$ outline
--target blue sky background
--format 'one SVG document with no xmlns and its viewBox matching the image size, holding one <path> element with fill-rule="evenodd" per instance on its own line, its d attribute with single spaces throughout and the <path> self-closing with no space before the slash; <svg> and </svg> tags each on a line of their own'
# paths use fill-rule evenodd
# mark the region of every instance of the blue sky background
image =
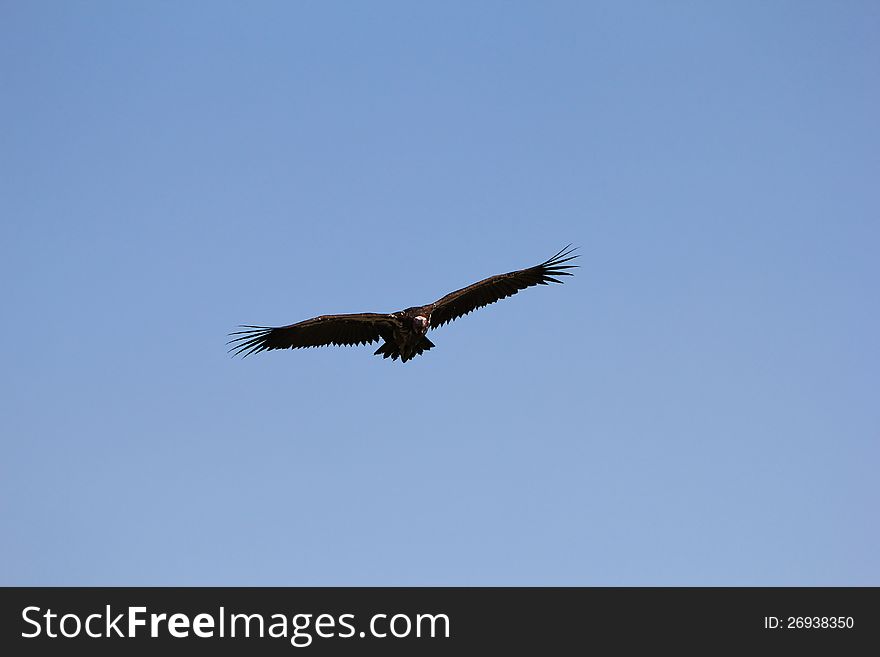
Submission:
<svg viewBox="0 0 880 657">
<path fill-rule="evenodd" d="M 337 2 L 211 2 L 3 2 L 0 6 L 0 267 L 4 356 L 0 378 L 0 584 L 46 585 L 880 585 L 880 348 L 880 85 L 880 6 L 875 2 Z M 570 241 L 580 246 L 580 270 L 566 285 L 528 290 L 430 334 L 438 348 L 404 365 L 371 356 L 374 347 L 275 352 L 235 361 L 226 355 L 226 333 L 239 324 L 286 324 L 323 313 L 394 310 L 427 302 L 485 276 L 538 263 Z"/>
</svg>

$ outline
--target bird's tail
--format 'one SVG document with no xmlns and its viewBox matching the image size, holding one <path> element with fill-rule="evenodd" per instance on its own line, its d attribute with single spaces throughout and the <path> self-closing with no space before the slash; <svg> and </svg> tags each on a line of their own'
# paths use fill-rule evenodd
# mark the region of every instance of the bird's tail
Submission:
<svg viewBox="0 0 880 657">
<path fill-rule="evenodd" d="M 435 346 L 430 340 L 423 336 L 421 340 L 407 357 L 403 357 L 397 345 L 390 341 L 384 342 L 374 353 L 374 355 L 382 355 L 384 359 L 391 357 L 393 361 L 401 357 L 401 361 L 404 362 L 420 354 L 424 351 L 428 351 Z"/>
</svg>

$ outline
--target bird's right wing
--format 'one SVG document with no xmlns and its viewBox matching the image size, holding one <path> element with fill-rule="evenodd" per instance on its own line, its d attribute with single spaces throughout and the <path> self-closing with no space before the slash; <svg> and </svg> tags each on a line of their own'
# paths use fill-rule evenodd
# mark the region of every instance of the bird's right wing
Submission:
<svg viewBox="0 0 880 657">
<path fill-rule="evenodd" d="M 231 333 L 232 338 L 227 344 L 231 345 L 229 351 L 234 355 L 248 355 L 266 350 L 289 349 L 335 345 L 354 345 L 371 343 L 387 337 L 390 338 L 397 320 L 392 315 L 375 313 L 362 313 L 358 314 L 324 315 L 283 327 L 242 326 L 242 330 Z"/>
</svg>

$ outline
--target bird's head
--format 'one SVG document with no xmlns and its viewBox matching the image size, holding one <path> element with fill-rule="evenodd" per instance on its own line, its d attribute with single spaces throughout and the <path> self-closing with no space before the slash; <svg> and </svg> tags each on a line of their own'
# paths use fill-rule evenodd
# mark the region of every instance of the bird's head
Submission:
<svg viewBox="0 0 880 657">
<path fill-rule="evenodd" d="M 413 318 L 413 327 L 416 332 L 423 335 L 428 331 L 429 321 L 425 316 L 419 315 Z"/>
</svg>

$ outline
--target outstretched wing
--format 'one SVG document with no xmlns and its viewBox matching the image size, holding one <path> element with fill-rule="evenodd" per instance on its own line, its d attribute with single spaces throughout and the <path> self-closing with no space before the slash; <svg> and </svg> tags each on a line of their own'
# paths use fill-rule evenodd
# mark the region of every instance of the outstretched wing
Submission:
<svg viewBox="0 0 880 657">
<path fill-rule="evenodd" d="M 578 266 L 564 264 L 579 256 L 571 254 L 576 250 L 569 245 L 548 260 L 536 266 L 530 268 L 493 276 L 451 293 L 436 301 L 433 305 L 431 316 L 431 327 L 437 328 L 477 309 L 513 295 L 522 290 L 535 285 L 546 285 L 550 282 L 563 283 L 555 277 L 573 275 L 567 270 Z"/>
<path fill-rule="evenodd" d="M 227 344 L 231 345 L 229 351 L 234 355 L 248 355 L 266 350 L 313 347 L 332 345 L 354 345 L 372 343 L 391 335 L 396 321 L 391 315 L 374 313 L 327 315 L 317 317 L 284 327 L 271 327 L 243 326 L 241 331 L 231 333 L 232 338 Z"/>
</svg>

